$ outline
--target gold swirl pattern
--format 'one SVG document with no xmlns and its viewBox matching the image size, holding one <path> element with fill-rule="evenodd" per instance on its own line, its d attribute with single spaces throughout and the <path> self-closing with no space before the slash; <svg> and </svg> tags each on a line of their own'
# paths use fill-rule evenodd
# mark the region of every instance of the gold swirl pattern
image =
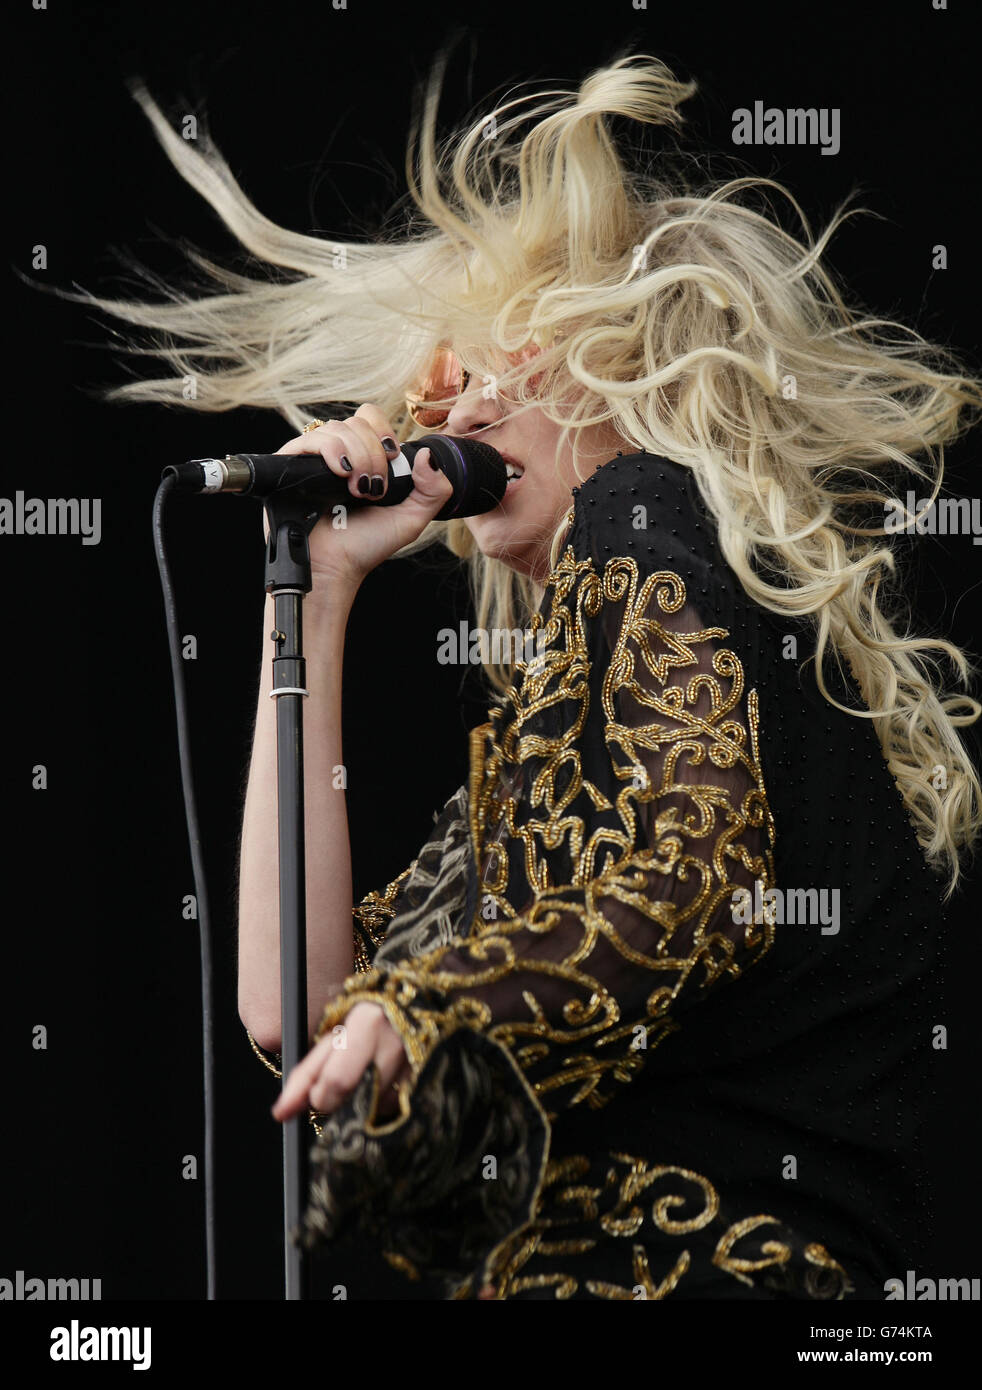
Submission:
<svg viewBox="0 0 982 1390">
<path fill-rule="evenodd" d="M 638 1074 L 646 1054 L 678 1026 L 669 1011 L 683 987 L 702 989 L 725 976 L 733 977 L 770 947 L 774 928 L 765 921 L 734 927 L 730 903 L 736 887 L 772 886 L 774 829 L 760 767 L 756 691 L 746 692 L 742 663 L 720 643 L 729 635 L 722 627 L 685 626 L 694 615 L 681 577 L 665 570 L 641 578 L 634 558 L 611 559 L 600 574 L 568 548 L 550 577 L 551 601 L 532 619 L 531 630 L 545 634 L 537 657 L 521 668 L 521 679 L 472 737 L 469 813 L 474 862 L 481 867 L 485 909 L 459 925 L 451 943 L 359 973 L 326 1008 L 317 1037 L 342 1020 L 355 1001 L 379 1002 L 402 1037 L 415 1075 L 439 1041 L 460 1026 L 477 1028 L 511 1051 L 541 1097 L 561 1092 L 560 1104 L 601 1106 L 611 1098 L 610 1084 L 628 1083 Z M 590 709 L 591 652 L 600 641 L 607 662 L 599 707 Z M 584 746 L 606 751 L 600 771 L 617 792 L 612 796 L 583 770 Z M 398 882 L 366 902 L 365 915 L 378 925 L 393 901 Z"/>
<path fill-rule="evenodd" d="M 492 1252 L 481 1273 L 457 1287 L 452 1297 L 459 1300 L 473 1297 L 476 1284 L 493 1287 L 496 1299 L 509 1299 L 535 1289 L 551 1289 L 555 1299 L 571 1298 L 581 1288 L 594 1297 L 614 1301 L 660 1300 L 677 1290 L 687 1274 L 705 1276 L 712 1267 L 753 1288 L 757 1283 L 776 1292 L 818 1299 L 841 1299 L 854 1289 L 844 1268 L 819 1244 L 804 1245 L 773 1216 L 757 1215 L 726 1224 L 716 1188 L 706 1177 L 679 1166 L 652 1165 L 632 1155 L 611 1152 L 603 1179 L 596 1187 L 582 1186 L 592 1164 L 584 1154 L 550 1162 L 538 1199 L 535 1219 Z M 574 1255 L 596 1252 L 604 1237 L 615 1256 L 622 1240 L 626 1283 L 582 1277 L 575 1272 Z M 684 1237 L 699 1232 L 705 1235 L 675 1251 L 663 1237 Z M 592 1223 L 598 1234 L 596 1239 L 578 1237 L 569 1228 Z M 540 1268 L 560 1256 L 570 1260 L 569 1267 L 560 1272 Z M 774 1227 L 771 1237 L 753 1245 L 752 1236 L 763 1227 Z M 689 1209 L 694 1200 L 698 1211 L 680 1220 L 669 1214 Z M 670 1191 L 650 1199 L 665 1186 Z M 664 1267 L 654 1268 L 659 1255 Z M 565 1226 L 568 1237 L 559 1239 Z"/>
</svg>

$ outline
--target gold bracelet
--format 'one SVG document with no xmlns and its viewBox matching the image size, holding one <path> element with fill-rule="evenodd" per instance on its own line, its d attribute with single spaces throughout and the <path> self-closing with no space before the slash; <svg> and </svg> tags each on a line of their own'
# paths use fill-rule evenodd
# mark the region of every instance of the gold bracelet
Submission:
<svg viewBox="0 0 982 1390">
<path fill-rule="evenodd" d="M 269 1060 L 265 1052 L 256 1041 L 250 1031 L 246 1029 L 247 1037 L 255 1054 L 272 1073 L 282 1080 L 282 1071 L 276 1068 Z M 317 1117 L 321 1112 L 308 1108 L 308 1119 L 319 1138 L 323 1127 L 317 1123 Z"/>
</svg>

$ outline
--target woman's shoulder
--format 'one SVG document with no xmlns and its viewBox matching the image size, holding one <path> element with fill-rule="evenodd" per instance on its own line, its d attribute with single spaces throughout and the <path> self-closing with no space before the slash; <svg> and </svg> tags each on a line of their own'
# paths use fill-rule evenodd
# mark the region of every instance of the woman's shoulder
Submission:
<svg viewBox="0 0 982 1390">
<path fill-rule="evenodd" d="M 732 576 L 718 546 L 715 521 L 702 499 L 692 469 L 665 456 L 642 452 L 621 453 L 599 466 L 573 493 L 572 525 L 566 539 L 577 561 L 589 561 L 599 572 L 614 560 L 633 562 L 639 573 L 666 572 L 677 574 L 688 586 L 695 585 L 703 593 L 731 588 Z"/>
</svg>

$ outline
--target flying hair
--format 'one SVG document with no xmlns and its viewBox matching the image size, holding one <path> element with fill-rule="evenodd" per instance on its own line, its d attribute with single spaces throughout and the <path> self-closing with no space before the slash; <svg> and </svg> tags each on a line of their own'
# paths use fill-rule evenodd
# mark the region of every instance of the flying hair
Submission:
<svg viewBox="0 0 982 1390">
<path fill-rule="evenodd" d="M 561 424 L 560 450 L 589 425 L 612 424 L 627 450 L 663 455 L 690 469 L 717 526 L 721 551 L 750 599 L 777 614 L 811 622 L 815 636 L 814 678 L 827 701 L 873 723 L 928 863 L 953 890 L 982 825 L 982 787 L 958 728 L 976 721 L 982 706 L 966 692 L 976 668 L 952 641 L 911 632 L 885 511 L 914 485 L 933 502 L 942 486 L 945 445 L 978 421 L 982 383 L 910 327 L 854 309 L 822 259 L 837 228 L 853 213 L 846 200 L 817 237 L 790 191 L 768 177 L 694 181 L 682 157 L 640 158 L 640 126 L 679 129 L 681 104 L 697 90 L 649 54 L 618 56 L 572 88 L 520 91 L 446 137 L 438 138 L 438 107 L 447 59 L 441 53 L 417 98 L 406 158 L 407 197 L 400 226 L 357 241 L 293 232 L 271 222 L 250 202 L 205 131 L 192 143 L 179 135 L 140 81 L 131 88 L 177 172 L 209 203 L 251 258 L 249 274 L 231 270 L 188 246 L 188 283 L 174 287 L 137 268 L 157 298 L 118 298 L 58 291 L 134 326 L 124 352 L 163 363 L 162 371 L 106 390 L 108 401 L 159 403 L 212 413 L 247 406 L 274 409 L 298 431 L 311 415 L 345 415 L 347 403 L 377 403 L 403 439 L 419 438 L 404 401 L 440 343 L 450 343 L 473 378 Z M 534 582 L 479 552 L 463 522 L 433 522 L 407 552 L 441 541 L 467 565 L 481 627 L 524 626 L 543 593 Z M 851 674 L 867 708 L 839 705 L 824 679 L 827 658 Z M 506 691 L 515 672 L 505 659 L 485 667 L 493 688 Z M 801 225 L 799 236 L 781 227 L 772 196 L 785 198 Z M 555 563 L 564 531 L 560 525 L 551 545 Z"/>
</svg>

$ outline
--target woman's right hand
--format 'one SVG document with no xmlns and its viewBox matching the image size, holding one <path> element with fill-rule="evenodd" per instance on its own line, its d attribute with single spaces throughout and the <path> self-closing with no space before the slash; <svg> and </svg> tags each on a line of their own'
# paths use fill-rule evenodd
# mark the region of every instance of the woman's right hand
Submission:
<svg viewBox="0 0 982 1390">
<path fill-rule="evenodd" d="M 371 570 L 402 547 L 415 540 L 452 495 L 452 485 L 443 472 L 431 466 L 429 448 L 418 450 L 412 465 L 413 491 L 399 504 L 387 507 L 370 506 L 345 508 L 344 525 L 335 519 L 333 506 L 320 517 L 309 534 L 311 569 L 315 587 L 320 578 L 353 591 Z M 388 462 L 400 452 L 392 428 L 379 407 L 366 402 L 345 420 L 331 421 L 293 439 L 276 451 L 280 454 L 320 454 L 329 470 L 347 481 L 351 496 L 361 501 L 370 496 L 383 496 L 388 482 Z M 264 530 L 268 538 L 268 526 L 264 510 Z"/>
</svg>

